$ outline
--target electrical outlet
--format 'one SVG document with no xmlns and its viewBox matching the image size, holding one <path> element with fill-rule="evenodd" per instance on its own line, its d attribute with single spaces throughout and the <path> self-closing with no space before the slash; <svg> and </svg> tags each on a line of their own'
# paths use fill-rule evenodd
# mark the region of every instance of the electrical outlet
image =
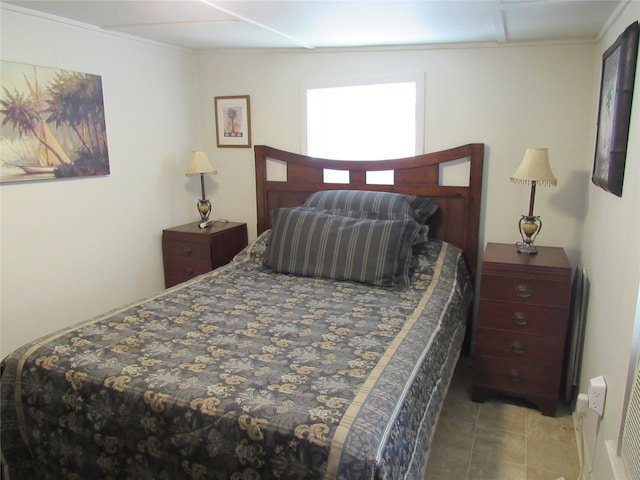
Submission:
<svg viewBox="0 0 640 480">
<path fill-rule="evenodd" d="M 606 384 L 605 380 L 603 376 L 593 377 L 590 381 L 588 397 L 589 397 L 589 408 L 595 412 L 600 416 L 603 416 L 606 397 Z"/>
</svg>

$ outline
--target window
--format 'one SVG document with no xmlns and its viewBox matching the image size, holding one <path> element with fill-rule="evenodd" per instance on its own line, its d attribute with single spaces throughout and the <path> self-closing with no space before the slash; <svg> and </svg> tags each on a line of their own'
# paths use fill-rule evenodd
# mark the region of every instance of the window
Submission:
<svg viewBox="0 0 640 480">
<path fill-rule="evenodd" d="M 411 80 L 359 85 L 335 86 L 306 89 L 306 119 L 307 155 L 342 160 L 375 160 L 413 156 L 422 149 L 423 114 L 422 116 L 423 95 L 420 80 Z M 393 184 L 393 170 L 384 172 L 367 172 L 367 184 Z M 347 171 L 325 170 L 324 181 L 330 183 L 349 183 Z"/>
</svg>

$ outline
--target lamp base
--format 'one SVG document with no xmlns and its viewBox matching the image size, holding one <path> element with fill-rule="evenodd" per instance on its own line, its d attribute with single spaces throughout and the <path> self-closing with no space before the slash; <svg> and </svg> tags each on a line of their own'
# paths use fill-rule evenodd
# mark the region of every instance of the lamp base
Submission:
<svg viewBox="0 0 640 480">
<path fill-rule="evenodd" d="M 198 212 L 199 212 L 203 223 L 208 221 L 211 210 L 211 202 L 207 199 L 199 199 L 197 205 Z"/>
<path fill-rule="evenodd" d="M 523 254 L 528 254 L 532 255 L 538 253 L 537 249 L 533 244 L 529 244 L 522 242 L 518 242 L 516 243 L 517 251 L 518 253 Z"/>
<path fill-rule="evenodd" d="M 542 228 L 542 223 L 539 216 L 522 215 L 518 223 L 519 229 L 521 235 L 522 241 L 516 243 L 518 253 L 527 254 L 536 254 L 537 250 L 533 243 Z"/>
</svg>

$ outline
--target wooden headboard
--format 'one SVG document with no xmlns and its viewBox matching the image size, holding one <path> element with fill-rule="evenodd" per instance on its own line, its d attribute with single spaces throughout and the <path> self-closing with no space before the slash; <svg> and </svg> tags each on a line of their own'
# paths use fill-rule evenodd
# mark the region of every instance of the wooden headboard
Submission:
<svg viewBox="0 0 640 480">
<path fill-rule="evenodd" d="M 429 235 L 452 244 L 462 249 L 473 281 L 475 281 L 478 259 L 479 224 L 484 151 L 484 144 L 476 143 L 437 152 L 399 159 L 371 161 L 344 161 L 323 159 L 287 152 L 266 146 L 255 146 L 255 169 L 256 175 L 258 235 L 271 227 L 269 212 L 275 208 L 300 206 L 311 193 L 322 190 L 334 190 L 343 189 L 384 191 L 427 196 L 438 202 L 440 209 L 429 222 Z M 469 186 L 440 186 L 440 165 L 444 163 L 468 158 L 470 165 Z M 366 184 L 366 171 L 394 170 L 394 185 Z M 323 183 L 323 169 L 349 171 L 350 184 Z M 269 159 L 286 171 L 286 180 L 268 180 L 267 175 L 267 164 Z"/>
</svg>

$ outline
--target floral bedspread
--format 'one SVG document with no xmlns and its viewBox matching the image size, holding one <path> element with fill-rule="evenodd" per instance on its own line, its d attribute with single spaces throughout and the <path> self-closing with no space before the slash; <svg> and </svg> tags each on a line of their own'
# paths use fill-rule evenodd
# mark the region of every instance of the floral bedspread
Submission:
<svg viewBox="0 0 640 480">
<path fill-rule="evenodd" d="M 353 283 L 273 274 L 262 266 L 267 233 L 238 255 L 229 265 L 134 304 L 40 339 L 10 354 L 2 363 L 2 450 L 4 467 L 10 479 L 44 478 L 59 479 L 311 479 L 420 478 L 433 429 L 461 343 L 472 292 L 462 258 L 454 247 L 432 240 L 421 260 L 411 288 L 400 292 Z"/>
</svg>

